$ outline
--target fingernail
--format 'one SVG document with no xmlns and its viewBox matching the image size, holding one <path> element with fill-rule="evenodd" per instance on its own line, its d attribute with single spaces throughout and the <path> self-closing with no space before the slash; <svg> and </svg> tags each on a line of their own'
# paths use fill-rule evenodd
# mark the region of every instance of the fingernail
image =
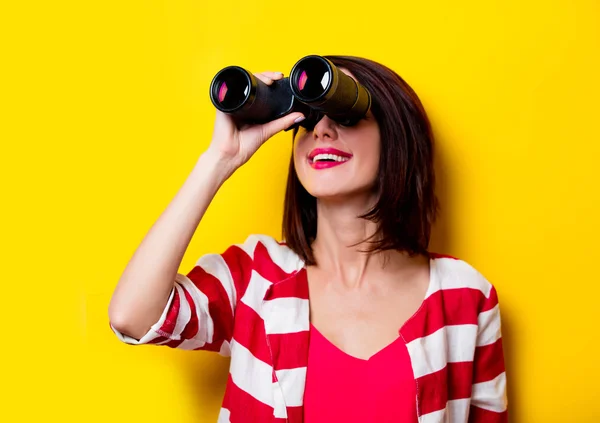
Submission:
<svg viewBox="0 0 600 423">
<path fill-rule="evenodd" d="M 305 116 L 301 116 L 297 118 L 293 121 L 296 123 L 303 121 L 305 118 Z"/>
<path fill-rule="evenodd" d="M 281 72 L 274 72 L 275 74 L 283 76 L 283 73 Z"/>
</svg>

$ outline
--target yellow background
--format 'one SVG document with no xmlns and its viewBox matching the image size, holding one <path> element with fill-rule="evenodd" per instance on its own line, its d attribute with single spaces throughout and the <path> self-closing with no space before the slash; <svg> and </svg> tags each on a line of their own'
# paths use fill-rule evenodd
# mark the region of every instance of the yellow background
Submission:
<svg viewBox="0 0 600 423">
<path fill-rule="evenodd" d="M 512 422 L 600 422 L 598 338 L 600 280 L 598 276 L 599 200 L 600 5 L 597 0 L 384 2 L 174 1 L 116 1 L 2 2 L 0 9 L 1 60 L 0 167 L 2 182 L 2 357 L 0 421 L 10 422 L 216 422 L 229 361 L 214 354 L 121 345 L 108 327 L 107 306 L 113 287 L 141 239 L 178 190 L 211 138 L 214 111 L 207 95 L 211 77 L 222 67 L 235 63 L 256 72 L 266 70 L 289 71 L 296 60 L 307 54 L 345 54 L 369 57 L 393 68 L 415 88 L 428 110 L 438 138 L 440 193 L 445 214 L 435 231 L 434 250 L 456 255 L 472 263 L 498 288 L 502 309 Z M 220 252 L 229 244 L 242 241 L 249 232 L 279 235 L 284 185 L 291 143 L 289 133 L 276 136 L 222 188 L 196 233 L 180 268 L 187 272 L 202 253 Z"/>
</svg>

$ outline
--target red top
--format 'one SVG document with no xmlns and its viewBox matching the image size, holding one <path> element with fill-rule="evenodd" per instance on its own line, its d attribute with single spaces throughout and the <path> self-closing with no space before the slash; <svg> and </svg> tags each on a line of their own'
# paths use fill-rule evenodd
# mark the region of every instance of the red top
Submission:
<svg viewBox="0 0 600 423">
<path fill-rule="evenodd" d="M 304 399 L 310 342 L 310 302 L 306 263 L 284 243 L 266 235 L 250 235 L 243 244 L 231 245 L 223 254 L 204 254 L 188 273 L 177 273 L 169 299 L 159 320 L 139 339 L 130 337 L 111 326 L 118 338 L 130 344 L 159 345 L 186 350 L 213 351 L 232 359 L 219 418 L 223 422 L 272 422 L 303 423 Z M 401 326 L 400 333 L 409 353 L 417 392 L 416 399 L 421 422 L 508 423 L 507 384 L 504 360 L 500 311 L 497 290 L 486 278 L 467 262 L 430 253 L 430 281 L 426 296 L 418 311 Z M 314 408 L 315 399 L 309 398 L 309 404 Z M 344 377 L 338 370 L 333 378 Z M 309 381 L 311 392 L 315 382 Z M 378 380 L 388 380 L 386 374 Z M 324 373 L 317 370 L 317 377 Z"/>
<path fill-rule="evenodd" d="M 382 349 L 367 360 L 354 357 L 342 351 L 322 335 L 314 326 L 310 323 L 310 339 L 306 383 L 304 398 L 304 423 L 336 422 L 353 423 L 375 422 L 382 423 L 417 423 L 416 402 L 416 385 L 407 348 L 401 337 Z"/>
</svg>

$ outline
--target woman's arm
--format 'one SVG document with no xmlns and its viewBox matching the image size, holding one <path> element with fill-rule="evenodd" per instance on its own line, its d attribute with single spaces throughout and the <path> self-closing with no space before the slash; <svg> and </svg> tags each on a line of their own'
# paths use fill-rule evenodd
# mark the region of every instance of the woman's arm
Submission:
<svg viewBox="0 0 600 423">
<path fill-rule="evenodd" d="M 191 173 L 177 194 L 146 235 L 126 267 L 113 294 L 109 307 L 109 318 L 113 327 L 117 330 L 136 339 L 141 338 L 160 317 L 171 293 L 177 271 L 186 250 L 197 227 L 216 193 L 228 176 L 228 166 L 216 155 L 208 151 L 201 155 Z"/>
<path fill-rule="evenodd" d="M 240 167 L 270 138 L 303 118 L 302 113 L 294 113 L 260 125 L 244 125 L 240 128 L 230 116 L 217 110 L 211 143 L 206 152 L 201 155 L 191 173 L 178 193 L 149 231 L 126 267 L 113 294 L 109 307 L 109 318 L 113 329 L 131 338 L 140 339 L 157 323 L 165 318 L 181 320 L 177 311 L 177 304 L 183 301 L 177 294 L 183 286 L 174 284 L 179 265 L 197 227 L 220 186 Z M 191 291 L 182 292 L 190 308 L 206 316 L 210 314 L 206 301 L 207 297 L 200 287 L 190 287 Z M 266 72 L 254 75 L 269 86 L 274 80 L 284 78 L 281 73 Z M 170 305 L 171 309 L 166 309 L 170 296 L 175 304 Z M 227 285 L 232 281 L 220 281 Z M 207 328 L 197 328 L 201 331 Z"/>
</svg>

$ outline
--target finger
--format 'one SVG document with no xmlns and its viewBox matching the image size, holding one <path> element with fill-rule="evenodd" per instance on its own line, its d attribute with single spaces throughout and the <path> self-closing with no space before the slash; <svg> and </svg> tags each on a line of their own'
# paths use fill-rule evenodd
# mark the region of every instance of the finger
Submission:
<svg viewBox="0 0 600 423">
<path fill-rule="evenodd" d="M 255 72 L 254 76 L 259 79 L 264 83 L 267 85 L 271 85 L 273 82 L 274 81 L 270 78 L 262 74 L 256 73 Z"/>
<path fill-rule="evenodd" d="M 282 72 L 276 72 L 267 71 L 259 73 L 273 80 L 282 79 L 284 76 Z"/>
<path fill-rule="evenodd" d="M 229 118 L 229 116 L 225 113 L 217 109 L 216 110 L 216 116 L 215 118 L 216 122 L 220 122 L 227 121 Z"/>
<path fill-rule="evenodd" d="M 277 133 L 283 130 L 288 128 L 296 123 L 296 119 L 299 123 L 301 117 L 303 121 L 304 115 L 301 113 L 293 113 L 267 123 L 263 125 L 263 132 L 265 135 L 266 139 L 270 138 Z"/>
</svg>

